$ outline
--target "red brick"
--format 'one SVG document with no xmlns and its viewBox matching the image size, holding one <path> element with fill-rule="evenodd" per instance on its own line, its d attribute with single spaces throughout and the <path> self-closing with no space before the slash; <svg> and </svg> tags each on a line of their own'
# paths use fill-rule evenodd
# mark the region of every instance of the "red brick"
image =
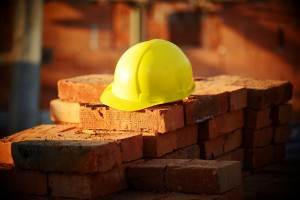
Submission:
<svg viewBox="0 0 300 200">
<path fill-rule="evenodd" d="M 176 104 L 170 104 L 168 105 L 161 105 L 145 109 L 140 111 L 130 112 L 122 111 L 108 107 L 102 106 L 98 106 L 88 105 L 80 108 L 80 124 L 83 129 L 93 129 L 116 130 L 125 130 L 140 131 L 144 132 L 163 133 L 175 130 L 184 127 L 184 121 L 183 106 Z"/>
<path fill-rule="evenodd" d="M 272 162 L 276 162 L 283 161 L 285 159 L 286 151 L 286 144 L 284 143 L 280 143 L 282 144 L 275 144 L 271 145 L 273 146 L 273 158 Z"/>
<path fill-rule="evenodd" d="M 176 150 L 163 156 L 163 158 L 170 159 L 199 159 L 200 157 L 200 149 L 198 145 L 193 145 L 179 149 Z"/>
<path fill-rule="evenodd" d="M 209 139 L 207 138 L 213 139 L 221 135 L 231 132 L 236 129 L 241 128 L 244 124 L 244 114 L 243 110 L 239 110 L 237 111 L 236 111 L 224 114 L 211 119 L 201 123 L 199 123 L 199 138 L 200 140 L 205 139 Z"/>
<path fill-rule="evenodd" d="M 246 169 L 251 169 L 260 168 L 266 165 L 271 163 L 273 160 L 273 147 L 272 145 L 268 145 L 268 146 L 257 148 L 245 148 L 245 153 L 244 157 L 245 161 L 244 165 Z"/>
<path fill-rule="evenodd" d="M 273 107 L 272 106 L 271 113 L 271 119 L 272 119 L 274 124 L 285 124 L 290 122 L 292 118 L 292 105 L 290 104 L 281 104 L 281 105 Z"/>
<path fill-rule="evenodd" d="M 80 104 L 76 102 L 67 101 L 59 99 L 55 99 L 50 101 L 50 120 L 56 123 L 62 122 L 65 123 L 72 123 L 79 124 L 80 120 L 79 116 Z"/>
<path fill-rule="evenodd" d="M 243 87 L 239 86 L 223 86 L 229 93 L 229 111 L 236 111 L 246 107 L 247 105 L 247 89 Z"/>
<path fill-rule="evenodd" d="M 232 132 L 221 136 L 224 141 L 224 147 L 223 145 L 224 153 L 225 153 L 229 152 L 240 147 L 241 147 L 242 141 L 242 129 L 237 129 Z"/>
<path fill-rule="evenodd" d="M 92 74 L 88 75 L 80 76 L 64 79 L 59 80 L 57 84 L 58 86 L 58 97 L 61 99 L 75 102 L 84 103 L 99 103 L 100 101 L 100 97 L 105 88 L 112 82 L 113 82 L 113 75 L 107 74 Z"/>
<path fill-rule="evenodd" d="M 190 124 L 192 125 L 187 125 L 182 128 L 175 131 L 177 136 L 177 148 L 180 148 L 189 146 L 197 143 L 198 139 L 198 124 Z"/>
<path fill-rule="evenodd" d="M 167 133 L 161 134 L 148 134 L 144 133 L 143 136 L 143 147 L 144 157 L 151 158 L 155 158 L 160 157 L 166 154 L 171 152 L 176 149 L 177 149 L 177 136 L 176 131 L 172 131 Z"/>
<path fill-rule="evenodd" d="M 268 128 L 258 129 L 244 129 L 243 132 L 243 147 L 250 148 L 261 147 L 266 146 L 270 144 L 273 137 L 273 127 L 266 127 Z"/>
<path fill-rule="evenodd" d="M 271 115 L 270 117 L 271 109 L 269 108 L 267 108 L 259 110 L 255 110 L 250 108 L 246 108 L 244 112 L 245 126 L 247 128 L 257 129 L 269 126 L 272 124 Z"/>
<path fill-rule="evenodd" d="M 289 124 L 283 124 L 275 126 L 274 127 L 274 133 L 272 141 L 272 143 L 276 144 L 283 143 L 287 143 L 289 139 L 290 135 L 291 129 Z"/>
<path fill-rule="evenodd" d="M 124 189 L 128 187 L 124 172 L 121 166 L 115 166 L 110 170 L 105 172 L 101 172 L 92 174 L 56 173 L 50 173 L 48 176 L 48 185 L 51 192 L 50 196 L 57 197 L 62 197 L 82 199 L 96 199 L 94 198 L 105 196 Z"/>
<path fill-rule="evenodd" d="M 76 128 L 74 126 L 64 125 L 43 125 L 45 124 L 34 127 L 33 127 L 6 137 L 1 139 L 0 142 L 0 163 L 8 164 L 12 165 L 14 164 L 11 152 L 11 144 L 15 142 L 30 140 L 39 140 L 48 139 L 44 136 L 52 132 L 54 132 L 58 134 L 67 130 Z"/>
<path fill-rule="evenodd" d="M 170 191 L 190 193 L 198 193 L 219 194 L 230 190 L 241 185 L 241 167 L 240 162 L 236 161 L 225 161 L 209 160 L 211 161 L 197 159 L 178 164 L 174 163 L 168 164 L 166 172 L 166 183 L 167 187 Z"/>
<path fill-rule="evenodd" d="M 14 160 L 16 166 L 22 168 L 53 172 L 70 172 L 85 173 L 104 172 L 110 170 L 116 165 L 121 165 L 122 160 L 120 147 L 115 141 L 91 141 L 57 140 L 51 140 L 47 141 L 26 141 L 14 143 L 12 145 L 12 152 Z"/>
<path fill-rule="evenodd" d="M 84 134 L 78 134 L 82 136 L 80 137 L 76 137 L 76 139 L 88 140 L 97 141 L 102 141 L 113 140 L 117 142 L 120 146 L 121 153 L 122 155 L 122 159 L 123 163 L 126 162 L 130 162 L 139 159 L 143 157 L 143 138 L 142 133 L 131 132 L 123 131 L 118 131 L 96 130 L 82 130 L 77 133 L 83 132 L 82 133 Z M 70 137 L 68 138 L 74 138 L 75 140 L 74 134 L 76 134 L 71 132 L 73 131 L 69 131 Z M 67 133 L 63 134 L 67 136 Z"/>
<path fill-rule="evenodd" d="M 215 139 L 210 139 L 202 142 L 199 144 L 200 148 L 200 158 L 203 159 L 213 159 L 217 156 L 224 154 L 224 140 L 220 137 L 219 137 Z"/>
<path fill-rule="evenodd" d="M 201 90 L 212 92 L 227 92 L 228 94 L 228 111 L 234 111 L 239 110 L 246 107 L 247 105 L 247 90 L 245 87 L 241 86 L 229 85 L 225 82 L 217 80 L 213 80 L 212 78 L 200 78 L 200 81 L 197 81 L 198 84 L 195 85 L 199 87 L 197 88 L 200 93 Z"/>
<path fill-rule="evenodd" d="M 238 148 L 238 149 L 228 152 L 222 155 L 216 157 L 217 160 L 227 160 L 240 161 L 241 163 L 242 169 L 244 166 L 244 149 L 242 148 Z"/>
<path fill-rule="evenodd" d="M 189 99 L 184 99 L 185 119 L 186 124 L 192 124 L 204 121 L 205 120 L 212 118 L 214 116 L 220 115 L 226 113 L 228 109 L 228 93 L 224 91 L 202 91 L 200 88 L 198 92 L 196 87 L 196 92 L 187 98 Z"/>
<path fill-rule="evenodd" d="M 149 191 L 167 191 L 167 189 L 165 183 L 165 171 L 168 164 L 172 162 L 177 163 L 183 163 L 189 160 L 175 159 L 153 159 L 155 160 L 150 160 L 144 163 L 129 166 L 126 172 L 126 176 L 131 186 L 135 189 Z"/>
<path fill-rule="evenodd" d="M 0 170 L 0 192 L 5 192 L 1 194 L 2 198 L 4 194 L 10 195 L 9 196 L 18 194 L 19 195 L 47 195 L 48 193 L 47 180 L 47 174 L 42 172 L 13 168 L 14 169 L 6 170 Z"/>
<path fill-rule="evenodd" d="M 13 161 L 10 151 L 12 142 L 27 141 L 27 140 L 36 141 L 50 140 L 63 141 L 76 141 L 83 140 L 93 142 L 105 141 L 109 140 L 113 140 L 119 145 L 122 152 L 122 158 L 123 162 L 127 162 L 141 158 L 143 154 L 143 139 L 141 133 L 116 131 L 98 130 L 93 131 L 89 130 L 84 130 L 84 131 L 77 129 L 73 126 L 68 125 L 40 125 L 12 135 L 6 138 L 0 139 L 0 148 L 4 148 L 2 152 L 3 156 L 2 159 L 6 158 L 2 163 L 12 163 Z"/>
<path fill-rule="evenodd" d="M 147 191 L 155 191 L 159 192 L 166 191 L 191 193 L 199 193 L 197 194 L 206 193 L 219 194 L 228 191 L 241 185 L 241 169 L 240 162 L 236 161 L 208 161 L 196 159 L 195 160 L 183 159 L 153 159 L 155 160 L 150 160 L 144 163 L 133 165 L 127 168 L 127 177 L 132 187 L 136 189 Z"/>
<path fill-rule="evenodd" d="M 242 86 L 247 88 L 247 98 L 248 106 L 255 109 L 260 109 L 269 107 L 281 104 L 288 101 L 292 98 L 293 90 L 293 85 L 288 81 L 276 80 L 258 79 L 246 77 L 226 75 L 220 75 L 222 76 L 217 76 L 209 78 L 209 80 L 222 81 L 228 85 Z"/>
</svg>

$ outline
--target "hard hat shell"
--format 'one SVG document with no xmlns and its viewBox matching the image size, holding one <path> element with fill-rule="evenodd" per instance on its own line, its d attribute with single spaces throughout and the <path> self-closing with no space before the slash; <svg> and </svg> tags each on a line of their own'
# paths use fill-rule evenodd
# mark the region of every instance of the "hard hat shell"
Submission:
<svg viewBox="0 0 300 200">
<path fill-rule="evenodd" d="M 135 111 L 156 105 L 180 100 L 188 96 L 194 91 L 195 85 L 193 78 L 192 68 L 189 60 L 179 47 L 169 41 L 158 39 L 154 39 L 148 41 L 142 42 L 135 45 L 128 49 L 120 58 L 116 66 L 114 76 L 114 80 L 103 92 L 99 100 L 104 104 L 117 109 L 127 111 Z"/>
</svg>

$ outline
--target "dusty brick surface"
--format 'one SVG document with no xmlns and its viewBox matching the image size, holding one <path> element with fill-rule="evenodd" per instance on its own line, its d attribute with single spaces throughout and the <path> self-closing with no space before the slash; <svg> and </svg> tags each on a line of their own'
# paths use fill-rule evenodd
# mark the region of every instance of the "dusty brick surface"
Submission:
<svg viewBox="0 0 300 200">
<path fill-rule="evenodd" d="M 119 144 L 122 156 L 122 159 L 123 163 L 133 161 L 139 159 L 143 157 L 143 138 L 142 133 L 135 132 L 119 131 L 96 130 L 79 130 L 77 133 L 82 136 L 75 138 L 79 139 L 95 141 L 101 141 L 112 140 Z M 74 134 L 71 130 L 70 132 L 69 130 L 68 135 L 72 135 L 69 137 L 72 138 Z M 63 134 L 67 137 L 67 133 Z M 80 133 L 82 132 L 83 134 Z"/>
<path fill-rule="evenodd" d="M 150 158 L 155 158 L 160 157 L 166 154 L 167 153 L 169 153 L 176 149 L 177 149 L 177 136 L 176 131 L 172 131 L 167 133 L 161 134 L 143 134 L 143 148 L 144 156 Z"/>
<path fill-rule="evenodd" d="M 10 197 L 13 195 L 23 195 L 21 196 L 30 195 L 47 195 L 48 193 L 47 180 L 47 174 L 42 172 L 29 170 L 20 169 L 16 168 L 11 168 L 13 169 L 5 170 L 0 170 L 0 189 L 1 197 L 5 199 L 5 196 Z"/>
<path fill-rule="evenodd" d="M 244 166 L 244 149 L 242 148 L 238 148 L 238 149 L 228 152 L 222 155 L 216 157 L 217 160 L 227 160 L 240 161 L 241 163 L 242 169 Z"/>
<path fill-rule="evenodd" d="M 57 84 L 58 88 L 58 97 L 61 99 L 75 102 L 84 103 L 99 103 L 100 101 L 100 97 L 102 93 L 105 89 L 113 80 L 113 75 L 107 74 L 92 74 L 88 75 L 80 76 L 64 79 L 59 80 Z"/>
<path fill-rule="evenodd" d="M 179 149 L 176 150 L 163 156 L 163 158 L 170 159 L 199 159 L 200 157 L 200 149 L 198 145 L 193 145 Z"/>
<path fill-rule="evenodd" d="M 283 143 L 287 143 L 289 139 L 291 131 L 291 129 L 289 124 L 283 124 L 275 126 L 274 127 L 274 132 L 272 140 L 272 143 L 276 144 Z"/>
<path fill-rule="evenodd" d="M 103 131 L 99 130 L 93 131 L 84 131 L 77 129 L 73 126 L 67 125 L 49 125 L 43 124 L 12 135 L 8 137 L 4 138 L 0 140 L 0 148 L 4 148 L 0 153 L 3 154 L 1 163 L 13 164 L 12 156 L 10 151 L 12 143 L 31 140 L 29 141 L 35 142 L 49 141 L 53 141 L 60 142 L 58 141 L 74 142 L 83 140 L 87 143 L 91 143 L 112 140 L 120 148 L 122 155 L 122 161 L 127 162 L 141 158 L 143 154 L 143 139 L 141 133 L 133 132 Z"/>
<path fill-rule="evenodd" d="M 80 126 L 84 129 L 93 129 L 116 130 L 126 130 L 139 131 L 146 132 L 163 133 L 175 130 L 184 127 L 184 119 L 183 106 L 176 104 L 170 104 L 168 105 L 161 105 L 145 109 L 140 111 L 130 112 L 122 111 L 108 107 L 102 106 L 95 106 L 89 105 L 80 108 Z"/>
<path fill-rule="evenodd" d="M 80 120 L 79 116 L 80 104 L 80 103 L 62 100 L 60 99 L 55 99 L 50 101 L 50 118 L 52 122 L 58 123 L 62 122 L 63 123 L 72 123 L 79 124 Z"/>
<path fill-rule="evenodd" d="M 272 109 L 268 108 L 257 110 L 249 108 L 246 108 L 244 112 L 245 126 L 247 128 L 257 129 L 269 126 L 272 124 L 271 115 L 271 110 Z"/>
<path fill-rule="evenodd" d="M 245 160 L 244 167 L 247 169 L 252 169 L 259 168 L 271 163 L 273 160 L 274 152 L 273 145 L 268 145 L 268 146 L 257 148 L 247 148 L 243 149 L 245 150 Z"/>
<path fill-rule="evenodd" d="M 48 176 L 48 183 L 51 193 L 50 195 L 54 197 L 61 197 L 81 199 L 95 199 L 99 197 L 105 196 L 124 189 L 128 187 L 124 172 L 121 166 L 116 166 L 110 170 L 106 172 L 94 173 L 95 174 L 63 173 L 50 173 Z"/>
<path fill-rule="evenodd" d="M 287 101 L 291 100 L 293 92 L 293 85 L 288 81 L 276 80 L 258 79 L 246 77 L 239 76 L 225 75 L 221 75 L 219 76 L 211 77 L 207 79 L 210 80 L 219 81 L 229 85 L 242 86 L 247 88 L 247 98 L 248 106 L 255 109 L 260 109 L 278 105 Z"/>
<path fill-rule="evenodd" d="M 167 188 L 171 191 L 191 193 L 200 193 L 217 194 L 229 191 L 237 186 L 241 185 L 241 167 L 240 162 L 236 161 L 221 161 L 211 160 L 213 161 L 197 160 L 198 159 L 183 163 L 177 164 L 169 163 L 166 172 L 166 182 Z"/>
<path fill-rule="evenodd" d="M 208 139 L 212 139 L 216 138 L 221 135 L 231 132 L 236 129 L 241 128 L 244 124 L 244 114 L 243 110 L 237 110 L 239 111 L 230 112 L 223 115 L 221 115 L 211 119 L 204 122 L 199 123 L 199 140 Z"/>
<path fill-rule="evenodd" d="M 228 109 L 228 92 L 224 91 L 218 91 L 202 90 L 201 88 L 197 88 L 197 84 L 196 83 L 196 88 L 194 93 L 186 99 L 184 99 L 185 119 L 186 124 L 192 124 L 196 123 L 212 118 L 212 117 L 226 113 Z"/>
<path fill-rule="evenodd" d="M 110 141 L 81 141 L 61 140 L 59 141 L 52 140 L 48 141 L 26 141 L 14 143 L 12 145 L 12 154 L 16 166 L 21 168 L 37 170 L 49 172 L 70 172 L 85 173 L 104 172 L 110 170 L 116 165 L 121 165 L 122 159 L 120 148 L 116 142 Z"/>
<path fill-rule="evenodd" d="M 290 122 L 292 118 L 292 105 L 290 104 L 281 104 L 281 105 L 273 107 L 272 106 L 271 113 L 271 118 L 274 124 L 285 124 Z"/>
<path fill-rule="evenodd" d="M 243 131 L 243 147 L 247 148 L 251 148 L 260 147 L 266 146 L 270 144 L 273 137 L 273 132 L 274 130 L 272 126 L 270 127 L 259 129 L 249 129 L 245 128 Z"/>
<path fill-rule="evenodd" d="M 1 139 L 0 142 L 0 163 L 9 164 L 13 165 L 14 164 L 11 152 L 11 147 L 12 143 L 21 141 L 32 140 L 40 140 L 45 137 L 50 133 L 55 133 L 59 134 L 62 132 L 75 128 L 74 126 L 64 125 L 38 125 L 40 126 L 33 127 L 23 131 L 14 134 Z"/>
</svg>

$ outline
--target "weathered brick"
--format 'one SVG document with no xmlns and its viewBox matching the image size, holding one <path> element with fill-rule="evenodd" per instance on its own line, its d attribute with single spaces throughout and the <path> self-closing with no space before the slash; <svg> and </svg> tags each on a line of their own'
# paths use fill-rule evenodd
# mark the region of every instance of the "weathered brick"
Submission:
<svg viewBox="0 0 300 200">
<path fill-rule="evenodd" d="M 244 157 L 245 161 L 244 166 L 246 169 L 252 169 L 259 168 L 271 163 L 273 160 L 273 148 L 272 144 L 267 146 L 255 148 L 245 148 L 245 153 Z"/>
<path fill-rule="evenodd" d="M 243 147 L 250 148 L 261 147 L 266 146 L 270 144 L 273 137 L 273 127 L 271 126 L 272 127 L 268 127 L 260 129 L 249 129 L 245 128 L 243 131 Z"/>
<path fill-rule="evenodd" d="M 116 142 L 120 145 L 121 155 L 122 153 L 122 159 L 123 163 L 126 162 L 130 162 L 139 159 L 143 157 L 143 138 L 142 133 L 134 132 L 122 131 L 118 131 L 96 130 L 80 130 L 79 132 L 78 130 L 79 138 L 77 135 L 76 139 L 86 140 L 97 141 L 103 141 L 112 140 Z M 74 138 L 72 131 L 69 131 L 68 134 L 72 135 L 68 138 Z M 67 136 L 67 132 L 63 135 Z M 82 132 L 84 134 L 79 134 Z"/>
<path fill-rule="evenodd" d="M 144 163 L 129 166 L 126 172 L 126 176 L 131 186 L 135 189 L 147 191 L 167 191 L 167 189 L 165 183 L 165 171 L 168 163 L 172 162 L 177 163 L 183 163 L 189 160 L 181 159 L 153 159 L 155 160 L 150 160 Z"/>
<path fill-rule="evenodd" d="M 273 149 L 273 157 L 272 162 L 276 162 L 283 161 L 285 159 L 286 151 L 286 143 L 282 143 L 280 144 L 274 144 L 272 145 Z"/>
<path fill-rule="evenodd" d="M 244 166 L 244 149 L 242 148 L 238 148 L 238 149 L 228 152 L 222 155 L 216 157 L 217 160 L 227 160 L 240 161 L 241 163 L 242 169 Z"/>
<path fill-rule="evenodd" d="M 60 99 L 55 99 L 50 101 L 50 120 L 56 123 L 72 123 L 79 124 L 80 121 L 79 114 L 80 107 L 80 103 L 62 100 Z"/>
<path fill-rule="evenodd" d="M 178 163 L 180 164 L 172 163 L 168 164 L 166 171 L 166 182 L 167 188 L 171 191 L 191 193 L 198 193 L 219 194 L 230 190 L 240 185 L 241 185 L 241 166 L 239 161 L 225 161 L 209 160 L 211 161 L 195 159 L 184 163 Z"/>
<path fill-rule="evenodd" d="M 47 195 L 48 193 L 47 180 L 47 174 L 42 172 L 29 170 L 20 169 L 16 168 L 11 168 L 13 169 L 5 170 L 0 170 L 0 189 L 1 197 L 5 197 L 4 195 L 8 196 L 9 197 L 12 195 Z"/>
<path fill-rule="evenodd" d="M 60 134 L 65 131 L 76 128 L 74 126 L 66 125 L 50 125 L 42 124 L 44 125 L 39 125 L 25 130 L 6 137 L 1 139 L 0 142 L 0 163 L 14 165 L 14 164 L 11 152 L 11 147 L 12 143 L 21 141 L 32 140 L 40 140 L 47 139 L 47 134 L 52 133 Z"/>
<path fill-rule="evenodd" d="M 275 126 L 274 127 L 274 132 L 272 140 L 272 143 L 276 144 L 283 143 L 287 143 L 289 139 L 291 131 L 291 129 L 289 124 L 283 124 Z"/>
<path fill-rule="evenodd" d="M 180 148 L 189 146 L 197 143 L 198 139 L 198 124 L 190 124 L 192 125 L 187 125 L 180 129 L 178 129 L 175 131 L 177 136 L 177 148 Z"/>
<path fill-rule="evenodd" d="M 240 162 L 236 161 L 208 161 L 196 159 L 195 160 L 183 159 L 153 159 L 155 160 L 150 160 L 144 163 L 133 165 L 127 168 L 127 173 L 126 173 L 128 180 L 133 188 L 146 191 L 159 191 L 157 192 L 167 191 L 191 193 L 199 193 L 197 194 L 206 193 L 219 194 L 228 191 L 241 185 L 241 169 Z"/>
<path fill-rule="evenodd" d="M 292 118 L 292 105 L 290 104 L 282 104 L 278 106 L 276 106 L 271 108 L 271 118 L 274 124 L 285 124 L 290 122 Z"/>
<path fill-rule="evenodd" d="M 199 159 L 200 157 L 200 149 L 198 145 L 193 145 L 179 149 L 176 150 L 163 156 L 163 158 L 170 159 Z"/>
<path fill-rule="evenodd" d="M 272 109 L 268 108 L 257 110 L 255 110 L 250 108 L 246 108 L 244 112 L 245 126 L 247 128 L 257 129 L 269 126 L 272 124 L 271 115 L 270 117 L 271 111 L 271 110 Z"/>
<path fill-rule="evenodd" d="M 55 140 L 51 140 L 47 141 L 27 141 L 17 142 L 12 144 L 12 154 L 16 166 L 21 168 L 37 170 L 49 172 L 70 172 L 85 173 L 104 172 L 110 170 L 116 165 L 121 165 L 122 159 L 119 145 L 113 141 L 93 141 Z"/>
<path fill-rule="evenodd" d="M 133 132 L 116 131 L 98 130 L 80 130 L 73 126 L 67 125 L 49 125 L 43 124 L 12 135 L 8 137 L 4 138 L 0 140 L 0 150 L 2 147 L 3 151 L 0 152 L 4 156 L 1 156 L 1 162 L 8 164 L 13 164 L 13 159 L 11 153 L 11 144 L 15 142 L 24 141 L 46 141 L 54 141 L 79 141 L 83 140 L 85 141 L 96 142 L 112 140 L 119 145 L 121 150 L 122 156 L 122 161 L 127 162 L 141 158 L 143 155 L 143 139 L 141 133 Z"/>
<path fill-rule="evenodd" d="M 143 148 L 144 156 L 150 158 L 157 158 L 162 156 L 173 151 L 173 150 L 177 149 L 177 138 L 176 131 L 172 131 L 167 133 L 161 134 L 160 133 L 154 134 L 148 134 L 144 133 L 143 136 Z"/>
<path fill-rule="evenodd" d="M 213 117 L 219 115 L 226 113 L 228 109 L 228 92 L 224 91 L 221 91 L 215 88 L 215 90 L 205 89 L 205 90 L 198 86 L 198 84 L 200 82 L 196 82 L 196 88 L 194 93 L 186 99 L 184 99 L 185 119 L 185 123 L 188 124 L 192 124 L 204 121 Z"/>
<path fill-rule="evenodd" d="M 128 187 L 124 172 L 121 166 L 116 165 L 111 169 L 109 171 L 90 174 L 70 173 L 50 173 L 48 176 L 48 185 L 51 192 L 50 196 L 57 197 L 62 197 L 82 199 L 96 199 L 94 198 L 105 196 L 124 189 Z"/>
<path fill-rule="evenodd" d="M 61 99 L 75 102 L 84 103 L 99 103 L 101 94 L 110 83 L 113 82 L 113 75 L 107 74 L 92 74 L 88 75 L 80 76 L 64 79 L 59 80 L 57 84 L 58 86 L 58 97 Z"/>
<path fill-rule="evenodd" d="M 277 80 L 259 79 L 252 78 L 239 76 L 226 75 L 217 76 L 208 78 L 208 80 L 221 81 L 225 84 L 230 85 L 242 86 L 247 88 L 247 98 L 248 106 L 255 109 L 260 109 L 269 107 L 281 104 L 288 101 L 292 98 L 293 90 L 293 85 L 288 81 Z"/>
<path fill-rule="evenodd" d="M 200 140 L 207 139 L 213 139 L 221 135 L 225 134 L 242 127 L 244 124 L 244 114 L 243 110 L 237 110 L 239 111 L 230 112 L 223 115 L 218 116 L 209 120 L 199 123 L 199 138 Z"/>
<path fill-rule="evenodd" d="M 227 85 L 223 86 L 225 90 L 229 92 L 229 107 L 228 105 L 229 111 L 236 111 L 245 108 L 247 105 L 247 89 L 241 86 L 230 86 Z"/>
<path fill-rule="evenodd" d="M 221 136 L 224 141 L 224 147 L 223 145 L 224 153 L 225 153 L 229 152 L 240 147 L 241 147 L 242 141 L 242 129 L 237 129 L 232 132 Z"/>
<path fill-rule="evenodd" d="M 130 112 L 122 111 L 108 107 L 104 106 L 100 106 L 88 105 L 80 108 L 80 124 L 83 129 L 93 129 L 116 130 L 137 131 L 159 133 L 163 133 L 175 130 L 184 127 L 184 121 L 183 106 L 176 104 L 167 104 L 151 107 L 140 111 Z"/>
<path fill-rule="evenodd" d="M 200 148 L 200 158 L 203 159 L 209 159 L 209 160 L 213 159 L 217 156 L 224 154 L 224 140 L 220 137 L 219 137 L 215 139 L 210 139 L 202 142 L 199 144 Z"/>
</svg>

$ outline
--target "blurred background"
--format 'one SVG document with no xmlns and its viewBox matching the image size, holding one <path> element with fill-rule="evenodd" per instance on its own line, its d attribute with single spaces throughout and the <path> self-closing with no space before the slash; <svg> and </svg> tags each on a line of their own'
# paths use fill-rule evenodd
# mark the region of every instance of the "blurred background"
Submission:
<svg viewBox="0 0 300 200">
<path fill-rule="evenodd" d="M 194 76 L 211 76 L 223 74 L 238 75 L 266 79 L 289 80 L 294 86 L 294 93 L 291 102 L 294 110 L 293 123 L 300 122 L 300 3 L 296 0 L 43 0 L 5 0 L 0 3 L 0 122 L 0 137 L 44 123 L 51 123 L 49 115 L 49 106 L 50 100 L 57 98 L 57 80 L 82 75 L 100 73 L 106 73 L 113 74 L 117 62 L 121 55 L 131 46 L 139 42 L 155 38 L 166 39 L 178 45 L 186 54 L 192 63 Z"/>
</svg>

